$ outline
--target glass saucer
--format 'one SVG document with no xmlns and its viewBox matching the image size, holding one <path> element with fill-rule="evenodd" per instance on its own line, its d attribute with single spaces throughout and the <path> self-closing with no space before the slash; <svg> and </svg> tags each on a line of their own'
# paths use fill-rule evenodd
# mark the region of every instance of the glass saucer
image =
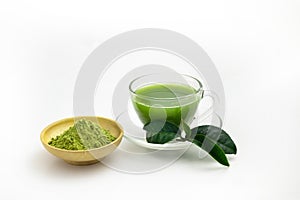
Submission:
<svg viewBox="0 0 300 200">
<path fill-rule="evenodd" d="M 140 123 L 138 118 L 133 119 L 128 110 L 117 116 L 116 121 L 120 123 L 123 128 L 124 132 L 124 137 L 129 141 L 141 147 L 148 148 L 146 149 L 161 150 L 178 150 L 187 149 L 191 144 L 190 142 L 176 141 L 176 139 L 167 143 L 163 144 L 158 144 L 148 143 L 146 140 L 146 131 L 142 129 L 143 125 Z M 190 127 L 195 127 L 200 125 L 200 124 L 204 125 L 205 124 L 214 125 L 220 127 L 222 126 L 222 122 L 220 118 L 217 114 L 208 111 L 204 114 L 200 115 L 195 115 L 198 116 L 194 118 L 192 123 L 191 123 Z"/>
</svg>

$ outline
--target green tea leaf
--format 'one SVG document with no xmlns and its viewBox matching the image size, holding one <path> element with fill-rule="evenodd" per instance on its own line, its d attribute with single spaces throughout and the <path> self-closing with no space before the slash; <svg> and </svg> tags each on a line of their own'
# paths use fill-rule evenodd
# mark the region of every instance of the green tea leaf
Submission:
<svg viewBox="0 0 300 200">
<path fill-rule="evenodd" d="M 181 132 L 180 128 L 176 125 L 170 122 L 164 121 L 153 121 L 148 123 L 142 128 L 147 131 L 146 135 L 146 139 L 148 143 L 162 144 L 166 143 L 174 139 L 179 136 L 180 132 Z"/>
<path fill-rule="evenodd" d="M 201 143 L 203 143 L 203 142 L 206 136 L 208 138 L 218 145 L 225 153 L 226 154 L 236 154 L 237 152 L 237 148 L 234 142 L 228 134 L 223 130 L 221 128 L 209 125 L 203 125 L 205 126 L 200 126 L 196 127 L 191 130 L 192 134 L 192 136 L 190 136 Z"/>
<path fill-rule="evenodd" d="M 229 166 L 229 163 L 225 154 L 225 153 L 220 146 L 215 143 L 204 135 L 202 134 L 197 134 L 197 139 L 194 139 L 192 142 L 196 145 L 201 148 L 205 151 L 209 153 L 216 161 L 223 165 L 228 166 Z M 201 142 L 202 141 L 204 142 Z"/>
<path fill-rule="evenodd" d="M 229 166 L 229 163 L 226 154 L 236 154 L 237 150 L 235 145 L 233 141 L 230 137 L 225 131 L 220 128 L 213 126 L 208 125 L 196 127 L 192 129 L 185 123 L 181 123 L 180 127 L 170 122 L 160 121 L 153 121 L 146 124 L 143 129 L 147 131 L 147 142 L 152 143 L 159 144 L 163 144 L 168 142 L 180 136 L 182 129 L 185 131 L 186 135 L 182 140 L 187 140 L 193 143 L 207 152 L 218 162 L 223 165 Z"/>
</svg>

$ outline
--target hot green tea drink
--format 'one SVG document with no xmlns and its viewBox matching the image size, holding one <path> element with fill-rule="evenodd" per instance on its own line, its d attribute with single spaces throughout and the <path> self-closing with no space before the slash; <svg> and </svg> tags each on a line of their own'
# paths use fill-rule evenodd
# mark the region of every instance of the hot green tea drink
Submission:
<svg viewBox="0 0 300 200">
<path fill-rule="evenodd" d="M 165 120 L 173 123 L 179 126 L 182 119 L 187 123 L 191 122 L 196 111 L 198 106 L 199 101 L 201 97 L 194 88 L 188 85 L 182 84 L 165 84 L 155 83 L 140 87 L 135 90 L 135 95 L 132 96 L 132 101 L 135 109 L 141 121 L 145 124 L 151 121 L 156 120 Z"/>
</svg>

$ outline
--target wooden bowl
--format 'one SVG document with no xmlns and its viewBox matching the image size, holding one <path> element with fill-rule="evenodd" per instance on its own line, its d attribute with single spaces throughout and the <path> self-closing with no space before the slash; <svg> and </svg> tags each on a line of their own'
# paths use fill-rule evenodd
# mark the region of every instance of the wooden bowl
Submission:
<svg viewBox="0 0 300 200">
<path fill-rule="evenodd" d="M 120 143 L 122 139 L 123 135 L 123 131 L 120 125 L 116 121 L 109 119 L 101 117 L 93 116 L 79 116 L 81 117 L 76 117 L 63 119 L 55 122 L 49 125 L 41 132 L 40 137 L 41 141 L 43 145 L 46 149 L 48 151 L 55 156 L 60 158 L 70 164 L 77 165 L 88 165 L 93 164 L 99 162 L 103 158 L 115 150 Z M 92 121 L 97 122 L 105 129 L 109 130 L 112 135 L 117 138 L 112 142 L 102 147 L 86 150 L 68 150 L 57 148 L 48 144 L 49 141 L 54 137 L 61 134 L 70 127 L 73 126 L 75 121 L 83 118 Z"/>
</svg>

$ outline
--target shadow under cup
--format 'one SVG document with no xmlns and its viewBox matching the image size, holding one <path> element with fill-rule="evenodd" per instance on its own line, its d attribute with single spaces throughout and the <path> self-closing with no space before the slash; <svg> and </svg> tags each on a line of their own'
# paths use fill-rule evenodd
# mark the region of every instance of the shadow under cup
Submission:
<svg viewBox="0 0 300 200">
<path fill-rule="evenodd" d="M 174 77 L 166 77 L 166 75 L 158 74 L 151 74 L 136 78 L 131 82 L 129 87 L 133 106 L 139 118 L 144 125 L 152 121 L 167 121 L 175 124 L 179 126 L 183 120 L 187 124 L 191 123 L 197 110 L 198 105 L 203 96 L 203 90 L 201 82 L 192 76 L 186 75 L 182 75 Z"/>
</svg>

